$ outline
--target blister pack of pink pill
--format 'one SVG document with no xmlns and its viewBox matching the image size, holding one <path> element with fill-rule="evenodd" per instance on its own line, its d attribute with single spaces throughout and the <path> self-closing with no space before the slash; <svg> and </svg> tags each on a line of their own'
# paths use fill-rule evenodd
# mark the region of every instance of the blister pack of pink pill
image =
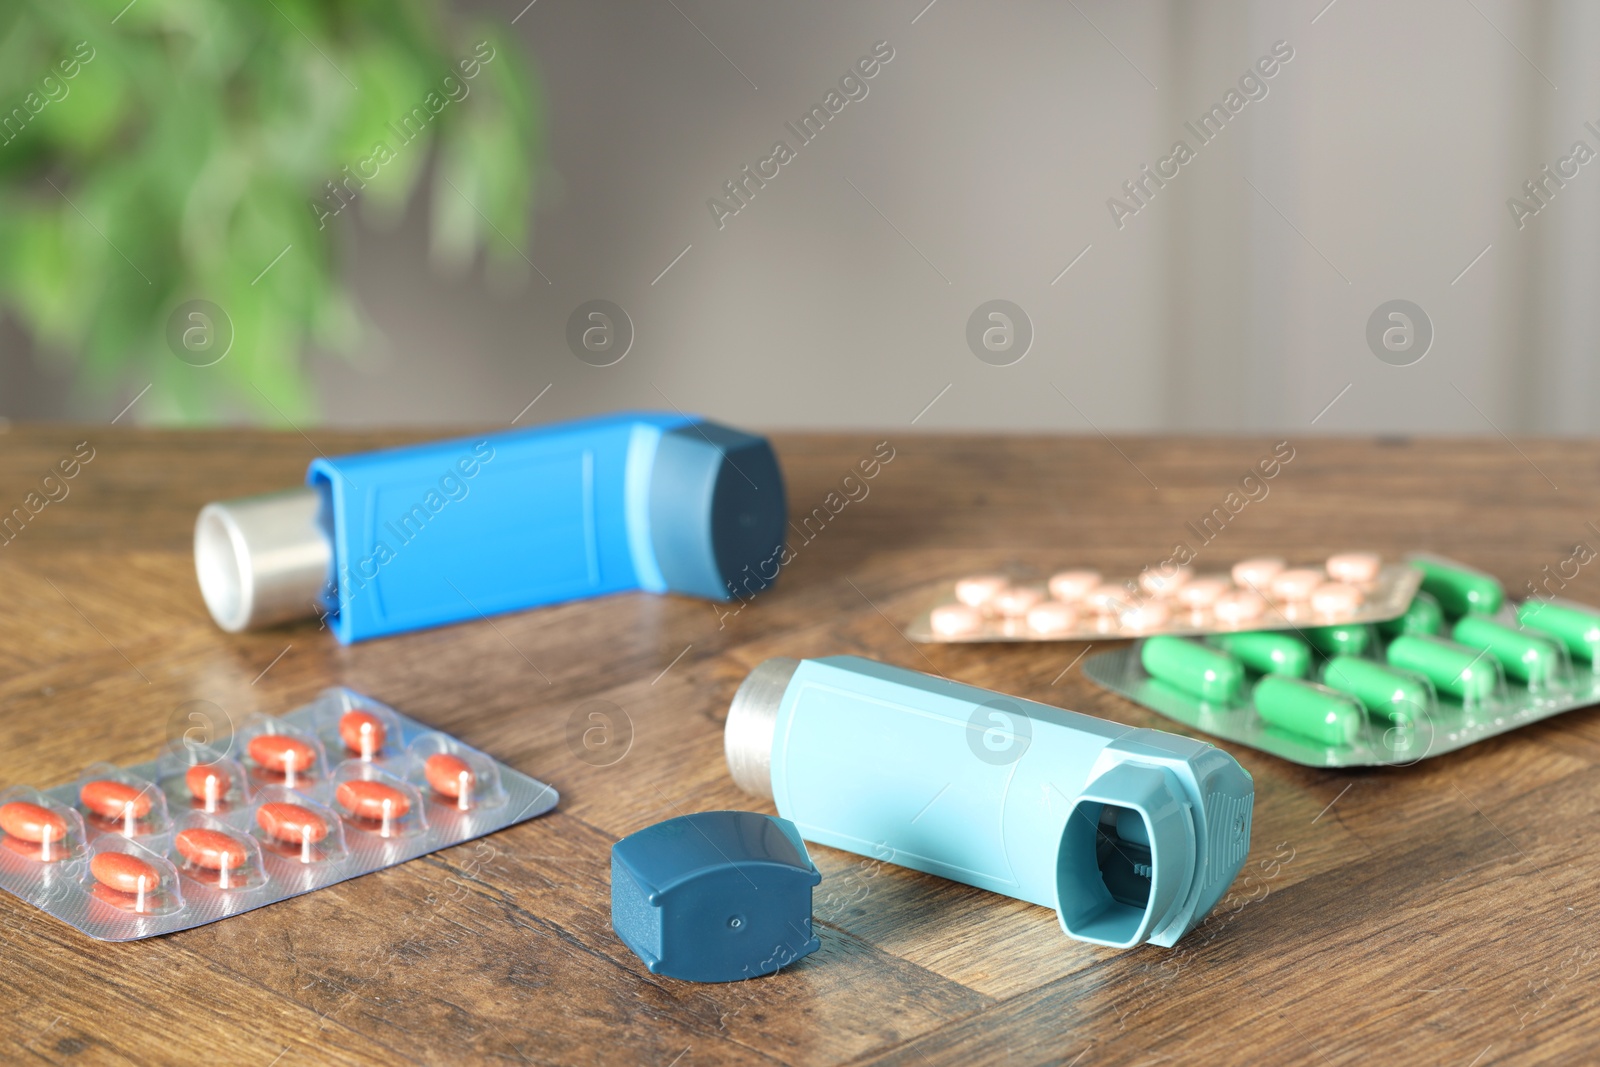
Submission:
<svg viewBox="0 0 1600 1067">
<path fill-rule="evenodd" d="M 1370 552 L 1350 551 L 1311 564 L 1291 565 L 1283 558 L 1265 557 L 1240 561 L 1227 570 L 1211 573 L 1168 559 L 1127 578 L 1108 577 L 1094 569 L 1064 569 L 1043 582 L 996 573 L 967 576 L 941 589 L 933 604 L 913 621 L 906 635 L 920 642 L 959 642 L 1088 640 L 1161 634 L 1190 635 L 1385 621 L 1405 613 L 1422 579 L 1418 570 L 1402 562 L 1388 562 Z"/>
<path fill-rule="evenodd" d="M 0 887 L 100 941 L 135 940 L 204 925 L 415 858 L 541 815 L 557 806 L 555 789 L 349 688 L 330 688 L 311 703 L 279 717 L 252 714 L 230 736 L 202 746 L 184 738 L 168 744 L 154 761 L 126 768 L 97 762 L 75 782 L 43 790 L 21 786 L 0 791 Z"/>
</svg>

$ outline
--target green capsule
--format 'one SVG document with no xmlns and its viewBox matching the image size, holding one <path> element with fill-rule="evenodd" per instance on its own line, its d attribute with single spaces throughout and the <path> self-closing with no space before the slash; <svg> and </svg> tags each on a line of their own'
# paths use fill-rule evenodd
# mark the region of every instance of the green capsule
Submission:
<svg viewBox="0 0 1600 1067">
<path fill-rule="evenodd" d="M 1317 650 L 1327 656 L 1360 656 L 1373 644 L 1373 635 L 1370 627 L 1365 625 L 1333 625 L 1320 627 L 1309 627 L 1299 631 Z"/>
<path fill-rule="evenodd" d="M 1517 610 L 1518 619 L 1523 626 L 1553 637 L 1562 643 L 1574 657 L 1594 663 L 1600 650 L 1600 612 L 1562 604 L 1551 603 L 1539 600 L 1523 601 Z"/>
<path fill-rule="evenodd" d="M 1322 685 L 1353 696 L 1370 712 L 1394 722 L 1414 721 L 1428 712 L 1432 696 L 1427 684 L 1410 675 L 1366 659 L 1344 656 L 1330 659 L 1322 672 Z"/>
<path fill-rule="evenodd" d="M 1419 590 L 1404 613 L 1398 617 L 1378 623 L 1378 629 L 1385 635 L 1391 637 L 1401 634 L 1415 634 L 1438 635 L 1444 630 L 1443 616 L 1439 601 L 1430 594 Z"/>
<path fill-rule="evenodd" d="M 1541 635 L 1532 634 L 1481 616 L 1469 615 L 1460 619 L 1453 628 L 1451 636 L 1457 643 L 1476 649 L 1484 649 L 1501 664 L 1507 676 L 1522 682 L 1534 689 L 1542 688 L 1557 680 L 1561 664 L 1561 653 L 1554 642 Z"/>
<path fill-rule="evenodd" d="M 1365 719 L 1361 704 L 1352 697 L 1309 682 L 1277 675 L 1266 675 L 1255 685 L 1253 703 L 1260 717 L 1269 724 L 1327 745 L 1347 745 L 1356 742 Z"/>
<path fill-rule="evenodd" d="M 1141 663 L 1148 674 L 1209 702 L 1224 704 L 1236 702 L 1242 696 L 1245 673 L 1242 663 L 1231 654 L 1176 636 L 1160 635 L 1145 639 L 1141 651 Z"/>
<path fill-rule="evenodd" d="M 1309 673 L 1311 654 L 1307 645 L 1290 633 L 1281 630 L 1215 634 L 1207 639 L 1210 644 L 1234 655 L 1247 667 L 1257 672 L 1284 675 L 1303 678 Z"/>
<path fill-rule="evenodd" d="M 1492 615 L 1500 609 L 1504 599 L 1503 589 L 1498 580 L 1486 574 L 1425 559 L 1413 559 L 1408 562 L 1423 573 L 1422 589 L 1437 599 L 1444 612 L 1451 616 L 1474 614 Z"/>
<path fill-rule="evenodd" d="M 1493 697 L 1498 686 L 1500 674 L 1497 661 L 1487 654 L 1441 638 L 1415 635 L 1403 635 L 1390 642 L 1386 651 L 1386 658 L 1391 666 L 1417 672 L 1432 682 L 1437 691 L 1454 696 L 1470 707 Z"/>
</svg>

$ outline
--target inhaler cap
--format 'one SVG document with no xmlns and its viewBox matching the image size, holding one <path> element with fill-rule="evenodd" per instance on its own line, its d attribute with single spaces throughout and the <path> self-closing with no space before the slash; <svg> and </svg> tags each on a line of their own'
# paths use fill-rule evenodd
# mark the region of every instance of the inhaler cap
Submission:
<svg viewBox="0 0 1600 1067">
<path fill-rule="evenodd" d="M 784 482 L 775 454 L 766 439 L 702 420 L 664 433 L 657 448 L 649 489 L 649 524 L 652 549 L 666 585 L 671 592 L 724 601 L 753 594 L 769 586 L 777 575 L 787 520 Z"/>
<path fill-rule="evenodd" d="M 646 827 L 615 843 L 612 849 L 612 923 L 618 938 L 645 962 L 651 973 L 697 982 L 733 982 L 775 972 L 821 947 L 812 927 L 812 889 L 822 880 L 795 826 L 787 820 L 753 812 L 713 811 L 685 815 Z"/>
</svg>

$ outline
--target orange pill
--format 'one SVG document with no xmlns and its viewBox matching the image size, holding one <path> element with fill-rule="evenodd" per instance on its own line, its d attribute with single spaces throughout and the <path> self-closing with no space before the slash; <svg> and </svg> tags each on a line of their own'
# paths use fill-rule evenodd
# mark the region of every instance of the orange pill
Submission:
<svg viewBox="0 0 1600 1067">
<path fill-rule="evenodd" d="M 105 851 L 94 856 L 90 862 L 90 869 L 95 879 L 108 888 L 126 894 L 154 891 L 160 885 L 160 876 L 156 868 L 138 857 L 118 851 Z"/>
<path fill-rule="evenodd" d="M 190 828 L 177 833 L 174 840 L 175 849 L 189 864 L 213 870 L 232 870 L 244 865 L 248 855 L 246 846 L 227 833 L 203 828 Z"/>
<path fill-rule="evenodd" d="M 226 795 L 231 786 L 230 777 L 225 769 L 215 764 L 196 764 L 185 773 L 185 782 L 188 789 L 195 799 L 202 801 L 221 798 Z"/>
<path fill-rule="evenodd" d="M 107 819 L 123 819 L 130 813 L 137 820 L 149 814 L 153 803 L 148 791 L 122 781 L 106 779 L 88 781 L 80 788 L 79 801 L 87 811 Z"/>
<path fill-rule="evenodd" d="M 410 800 L 404 792 L 381 782 L 352 779 L 340 783 L 335 792 L 335 797 L 338 804 L 352 815 L 375 821 L 401 818 L 409 812 Z"/>
<path fill-rule="evenodd" d="M 268 733 L 259 735 L 251 739 L 248 744 L 248 753 L 255 763 L 268 770 L 283 773 L 292 771 L 305 772 L 315 761 L 315 750 L 309 742 L 290 735 Z"/>
<path fill-rule="evenodd" d="M 452 798 L 459 798 L 464 788 L 469 791 L 475 783 L 475 775 L 466 761 L 457 756 L 446 753 L 438 753 L 428 757 L 424 764 L 425 776 L 431 787 L 440 794 Z"/>
<path fill-rule="evenodd" d="M 297 845 L 307 842 L 315 843 L 324 839 L 328 833 L 328 823 L 317 813 L 301 805 L 285 802 L 270 802 L 262 805 L 257 812 L 257 823 L 264 831 L 277 840 Z"/>
<path fill-rule="evenodd" d="M 356 710 L 345 713 L 339 721 L 339 733 L 348 750 L 368 757 L 382 750 L 386 739 L 386 728 L 382 720 L 368 712 Z"/>
<path fill-rule="evenodd" d="M 36 844 L 51 843 L 62 840 L 66 835 L 67 830 L 66 821 L 61 815 L 42 806 L 23 801 L 13 801 L 0 806 L 0 829 L 7 835 Z"/>
</svg>

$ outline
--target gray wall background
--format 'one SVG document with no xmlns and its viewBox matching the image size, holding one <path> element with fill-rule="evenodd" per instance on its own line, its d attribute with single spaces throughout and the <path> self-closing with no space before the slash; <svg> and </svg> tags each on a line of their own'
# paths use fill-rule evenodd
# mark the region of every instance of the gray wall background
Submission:
<svg viewBox="0 0 1600 1067">
<path fill-rule="evenodd" d="M 425 197 L 395 231 L 348 225 L 348 270 L 372 330 L 356 358 L 315 357 L 329 424 L 508 422 L 539 396 L 524 423 L 625 407 L 677 407 L 764 429 L 914 426 L 920 430 L 1595 433 L 1600 276 L 1600 160 L 1585 167 L 1520 231 L 1505 202 L 1580 139 L 1600 152 L 1600 73 L 1600 4 L 1490 0 L 978 3 L 974 0 L 835 2 L 496 0 L 470 9 L 511 22 L 533 57 L 550 106 L 548 160 L 528 256 L 547 277 L 504 292 L 478 274 L 444 277 L 428 264 Z M 1186 131 L 1281 39 L 1295 58 L 1121 230 L 1105 203 Z M 1 333 L 0 415 L 99 418 L 75 407 L 62 380 L 31 367 L 22 338 Z M 593 297 L 615 301 L 632 318 L 637 339 L 621 363 L 594 368 L 567 350 L 567 316 Z M 1436 333 L 1425 359 L 1404 368 L 1381 363 L 1365 341 L 1368 315 L 1393 297 L 1421 305 Z M 968 316 L 992 297 L 1019 304 L 1036 331 L 1029 354 L 1009 367 L 981 363 L 965 341 Z M 810 145 L 786 131 L 881 39 L 896 54 Z M 783 138 L 798 155 L 720 231 L 705 201 Z"/>
</svg>

